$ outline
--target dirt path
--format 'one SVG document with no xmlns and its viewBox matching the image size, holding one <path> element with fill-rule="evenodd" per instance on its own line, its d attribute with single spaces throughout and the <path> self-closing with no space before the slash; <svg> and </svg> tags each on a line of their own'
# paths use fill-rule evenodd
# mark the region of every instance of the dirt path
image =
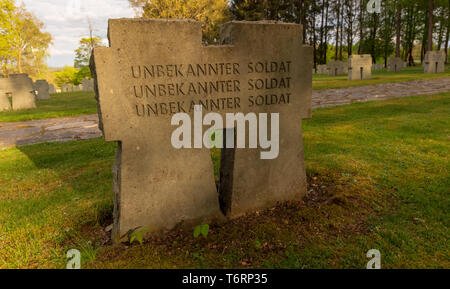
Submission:
<svg viewBox="0 0 450 289">
<path fill-rule="evenodd" d="M 0 150 L 18 146 L 28 145 L 45 142 L 61 142 L 77 140 L 83 140 L 100 137 L 102 134 L 98 127 L 98 115 L 83 115 L 85 116 L 57 118 L 52 119 L 20 122 L 0 122 Z M 313 109 L 324 107 L 343 105 L 355 102 L 361 102 L 394 98 L 418 95 L 430 95 L 445 92 L 450 92 L 450 77 L 394 83 L 390 83 L 367 86 L 313 91 L 313 98 L 312 105 Z"/>
</svg>

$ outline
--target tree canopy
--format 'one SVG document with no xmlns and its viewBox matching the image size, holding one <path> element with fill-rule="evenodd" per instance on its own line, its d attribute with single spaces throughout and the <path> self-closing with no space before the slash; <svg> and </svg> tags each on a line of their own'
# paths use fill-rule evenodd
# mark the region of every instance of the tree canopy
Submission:
<svg viewBox="0 0 450 289">
<path fill-rule="evenodd" d="M 423 60 L 425 52 L 432 49 L 444 49 L 447 53 L 448 49 L 450 26 L 450 0 L 381 0 L 381 11 L 373 11 L 367 8 L 370 0 L 231 0 L 231 11 L 235 20 L 272 20 L 298 23 L 303 25 L 304 43 L 314 47 L 314 64 L 322 64 L 332 59 L 343 60 L 353 53 L 362 54 L 371 54 L 374 61 L 382 59 L 385 63 L 388 57 L 393 54 L 414 65 L 414 57 Z"/>
<path fill-rule="evenodd" d="M 142 17 L 149 18 L 186 18 L 198 20 L 203 23 L 203 33 L 205 42 L 213 44 L 219 42 L 219 30 L 221 25 L 231 19 L 231 15 L 227 0 L 146 0 L 129 0 L 132 6 L 136 8 L 141 9 Z"/>
<path fill-rule="evenodd" d="M 91 37 L 87 38 L 82 38 L 79 42 L 79 46 L 75 51 L 75 57 L 74 66 L 75 68 L 79 68 L 88 67 L 93 48 L 98 46 L 101 44 L 101 40 L 99 37 L 95 37 L 89 38 Z"/>
<path fill-rule="evenodd" d="M 35 16 L 31 13 L 27 11 L 24 5 L 16 6 L 14 0 L 1 0 L 0 5 L 0 59 L 2 66 L 2 72 L 6 75 L 12 72 L 27 73 L 32 76 L 38 76 L 45 72 L 47 68 L 45 62 L 46 57 L 48 57 L 48 49 L 52 42 L 52 36 L 47 32 L 43 32 L 45 25 Z"/>
</svg>

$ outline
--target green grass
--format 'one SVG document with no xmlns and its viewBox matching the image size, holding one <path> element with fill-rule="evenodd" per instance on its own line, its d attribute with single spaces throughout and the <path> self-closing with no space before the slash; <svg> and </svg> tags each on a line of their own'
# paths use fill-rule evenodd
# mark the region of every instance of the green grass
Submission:
<svg viewBox="0 0 450 289">
<path fill-rule="evenodd" d="M 404 68 L 399 72 L 389 72 L 385 69 L 373 71 L 371 79 L 363 80 L 355 80 L 349 81 L 347 76 L 343 76 L 331 77 L 327 75 L 317 74 L 313 74 L 313 90 L 319 90 L 336 88 L 351 87 L 362 86 L 386 83 L 391 83 L 423 79 L 429 79 L 450 76 L 450 66 L 447 64 L 445 73 L 435 74 L 423 74 L 424 68 L 418 64 L 417 66 Z"/>
<path fill-rule="evenodd" d="M 76 116 L 86 114 L 93 114 L 97 113 L 97 107 L 93 92 L 75 92 L 71 93 L 52 94 L 50 100 L 37 100 L 37 109 L 24 110 L 16 111 L 0 112 L 0 122 L 15 122 L 20 121 L 44 119 L 71 116 Z"/>
<path fill-rule="evenodd" d="M 111 169 L 116 145 L 99 139 L 66 143 L 42 144 L 0 151 L 0 268 L 65 268 L 65 251 L 74 247 L 82 251 L 82 268 L 365 268 L 367 251 L 373 248 L 381 251 L 383 268 L 450 268 L 449 222 L 450 152 L 449 144 L 450 126 L 450 93 L 432 96 L 424 96 L 356 104 L 313 111 L 313 118 L 304 122 L 304 145 L 310 193 L 301 202 L 282 204 L 269 210 L 252 214 L 219 226 L 213 225 L 207 238 L 194 239 L 191 231 L 176 230 L 161 238 L 155 237 L 140 245 L 109 245 L 103 228 L 111 223 L 112 199 L 111 186 L 112 182 Z"/>
<path fill-rule="evenodd" d="M 37 109 L 7 112 L 0 112 L 0 122 L 16 122 L 20 121 L 44 119 L 67 116 L 76 116 L 86 114 L 93 114 L 97 113 L 97 105 L 92 92 L 88 93 L 84 92 L 75 92 L 71 93 L 53 94 L 51 100 L 41 101 L 37 101 Z M 450 76 L 450 66 L 446 66 L 446 72 L 441 74 L 424 74 L 422 66 L 404 68 L 401 72 L 395 73 L 386 71 L 385 69 L 373 72 L 372 79 L 366 80 L 355 80 L 351 81 L 347 80 L 347 76 L 330 77 L 325 75 L 313 74 L 313 89 L 317 90 L 337 88 L 361 86 L 385 83 L 408 81 L 419 79 L 429 79 L 433 78 L 446 77 Z"/>
</svg>

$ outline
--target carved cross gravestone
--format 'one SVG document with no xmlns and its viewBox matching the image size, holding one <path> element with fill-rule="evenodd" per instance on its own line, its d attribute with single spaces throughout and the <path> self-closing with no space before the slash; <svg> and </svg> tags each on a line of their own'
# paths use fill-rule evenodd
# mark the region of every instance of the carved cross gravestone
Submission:
<svg viewBox="0 0 450 289">
<path fill-rule="evenodd" d="M 328 75 L 331 76 L 341 76 L 346 74 L 347 72 L 347 64 L 342 61 L 331 61 L 327 63 L 328 71 Z"/>
<path fill-rule="evenodd" d="M 371 77 L 372 58 L 371 55 L 351 55 L 348 60 L 349 66 L 348 79 L 351 80 L 357 80 L 370 79 Z"/>
<path fill-rule="evenodd" d="M 317 74 L 326 74 L 328 73 L 328 69 L 326 64 L 321 64 L 323 65 L 317 65 Z"/>
<path fill-rule="evenodd" d="M 424 73 L 443 73 L 445 70 L 445 60 L 446 56 L 445 51 L 441 50 L 442 51 L 427 51 L 425 55 L 424 62 Z"/>
<path fill-rule="evenodd" d="M 12 74 L 7 78 L 0 78 L 0 91 L 2 95 L 3 110 L 7 110 L 7 106 L 5 95 L 9 93 L 12 97 L 12 109 L 14 110 L 31 109 L 36 108 L 34 87 L 32 79 L 26 74 Z"/>
<path fill-rule="evenodd" d="M 94 86 L 93 79 L 83 79 L 82 81 L 82 85 L 83 91 L 87 92 L 91 92 L 94 91 Z"/>
<path fill-rule="evenodd" d="M 7 91 L 2 88 L 1 85 L 1 78 L 0 81 L 0 111 L 8 111 L 12 109 L 12 107 L 9 98 L 7 94 Z"/>
<path fill-rule="evenodd" d="M 50 99 L 50 91 L 49 93 L 50 87 L 46 80 L 37 80 L 34 85 L 37 92 L 37 94 L 36 98 L 39 100 L 46 100 Z"/>
<path fill-rule="evenodd" d="M 71 84 L 62 84 L 61 88 L 61 92 L 67 93 L 68 92 L 73 92 L 74 90 L 73 85 Z"/>
<path fill-rule="evenodd" d="M 397 57 L 392 57 L 388 59 L 388 71 L 391 72 L 400 72 L 403 67 L 403 61 L 401 58 Z"/>
<path fill-rule="evenodd" d="M 191 224 L 220 219 L 224 216 L 235 217 L 250 211 L 275 205 L 278 201 L 299 200 L 306 192 L 306 179 L 302 140 L 302 119 L 311 117 L 312 73 L 312 49 L 302 44 L 302 30 L 300 25 L 263 22 L 233 22 L 225 24 L 221 31 L 221 46 L 202 46 L 201 23 L 191 20 L 119 19 L 109 21 L 109 35 L 110 47 L 95 47 L 91 63 L 99 108 L 100 126 L 107 141 L 119 141 L 114 169 L 114 186 L 115 201 L 113 238 L 116 242 L 125 239 L 135 228 L 144 227 L 154 232 L 170 229 L 180 223 Z M 223 148 L 219 190 L 217 190 L 209 149 L 189 140 L 188 148 L 175 148 L 170 138 L 176 128 L 171 124 L 174 114 L 183 113 L 194 118 L 203 113 L 215 112 L 221 116 L 269 113 L 273 122 L 278 116 L 279 129 L 272 127 L 269 134 L 273 138 L 279 135 L 279 151 L 277 159 L 262 159 L 264 148 Z M 226 131 L 234 131 L 246 121 L 241 119 L 223 125 Z M 194 137 L 204 126 L 196 127 L 195 120 L 192 129 Z M 245 137 L 250 140 L 254 131 L 245 130 Z M 224 144 L 229 135 L 224 133 Z M 201 113 L 196 105 L 201 105 Z"/>
<path fill-rule="evenodd" d="M 55 86 L 53 84 L 49 84 L 49 93 L 52 94 L 58 93 L 56 91 L 56 90 Z"/>
</svg>

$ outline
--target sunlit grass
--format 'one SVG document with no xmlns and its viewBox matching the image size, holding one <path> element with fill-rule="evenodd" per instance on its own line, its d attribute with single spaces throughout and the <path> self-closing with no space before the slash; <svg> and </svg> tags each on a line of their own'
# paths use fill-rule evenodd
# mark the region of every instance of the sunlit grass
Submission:
<svg viewBox="0 0 450 289">
<path fill-rule="evenodd" d="M 385 83 L 391 83 L 415 80 L 420 79 L 429 79 L 450 76 L 450 66 L 447 64 L 445 73 L 435 74 L 424 74 L 424 70 L 422 66 L 418 65 L 417 66 L 404 68 L 399 72 L 389 72 L 385 69 L 372 71 L 372 78 L 365 80 L 348 80 L 348 76 L 340 76 L 332 77 L 327 75 L 317 74 L 313 74 L 313 89 L 318 90 L 336 88 L 350 87 L 361 86 Z"/>
<path fill-rule="evenodd" d="M 99 139 L 65 143 L 41 144 L 0 151 L 0 268 L 65 268 L 65 251 L 75 248 L 82 252 L 82 267 L 107 268 L 364 268 L 368 260 L 364 254 L 371 248 L 381 250 L 383 268 L 449 268 L 449 225 L 450 149 L 448 144 L 450 132 L 450 93 L 440 95 L 415 97 L 350 105 L 316 110 L 312 119 L 304 121 L 304 145 L 310 195 L 299 203 L 281 205 L 274 209 L 256 213 L 218 226 L 212 226 L 207 239 L 194 239 L 191 231 L 176 231 L 161 239 L 155 237 L 142 245 L 104 245 L 107 238 L 104 227 L 110 224 L 113 200 L 111 167 L 113 163 L 116 145 Z M 217 164 L 219 159 L 215 151 L 213 161 Z"/>
<path fill-rule="evenodd" d="M 0 112 L 0 122 L 13 122 L 20 121 L 44 119 L 71 116 L 76 116 L 86 114 L 93 114 L 97 113 L 97 107 L 93 92 L 74 92 L 68 93 L 52 94 L 50 100 L 40 100 L 36 101 L 37 107 L 36 109 L 24 110 L 16 111 Z"/>
</svg>

